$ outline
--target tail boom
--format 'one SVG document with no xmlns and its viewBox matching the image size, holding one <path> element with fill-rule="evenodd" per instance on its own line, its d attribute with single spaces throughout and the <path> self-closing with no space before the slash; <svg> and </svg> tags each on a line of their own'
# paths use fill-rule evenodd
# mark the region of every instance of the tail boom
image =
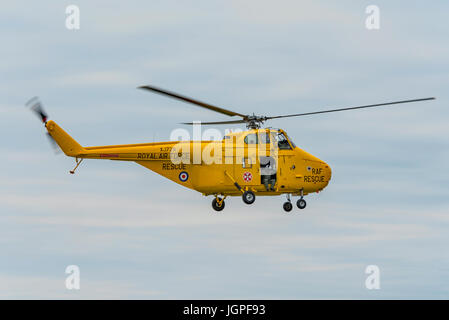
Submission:
<svg viewBox="0 0 449 320">
<path fill-rule="evenodd" d="M 120 145 L 116 145 L 89 147 L 83 147 L 58 125 L 54 121 L 50 120 L 46 124 L 47 131 L 67 156 L 75 157 L 80 159 L 84 158 L 89 159 L 103 159 L 129 161 L 158 161 L 170 161 L 170 154 L 171 148 L 179 142 L 162 142 Z"/>
<path fill-rule="evenodd" d="M 67 156 L 76 157 L 84 153 L 85 153 L 85 149 L 57 124 L 51 120 L 47 122 L 46 121 L 45 125 L 48 132 Z"/>
</svg>

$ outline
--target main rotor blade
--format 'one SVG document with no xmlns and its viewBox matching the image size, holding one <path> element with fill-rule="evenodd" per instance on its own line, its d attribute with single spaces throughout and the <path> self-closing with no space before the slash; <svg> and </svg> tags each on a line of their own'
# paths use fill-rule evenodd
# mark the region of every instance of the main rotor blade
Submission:
<svg viewBox="0 0 449 320">
<path fill-rule="evenodd" d="M 242 120 L 221 121 L 213 122 L 200 122 L 196 123 L 192 122 L 186 122 L 180 124 L 191 125 L 197 124 L 206 125 L 213 125 L 230 124 L 236 124 L 245 123 L 246 121 L 242 119 Z"/>
<path fill-rule="evenodd" d="M 239 116 L 244 118 L 247 116 L 242 114 L 238 113 L 222 108 L 211 105 L 191 98 L 180 95 L 179 94 L 162 89 L 152 86 L 144 85 L 146 86 L 142 86 L 138 87 L 138 88 L 147 90 L 176 99 L 182 100 L 182 101 L 197 105 L 210 110 L 224 114 L 230 116 Z"/>
<path fill-rule="evenodd" d="M 382 106 L 397 104 L 416 102 L 422 101 L 433 100 L 436 98 L 434 97 L 428 97 L 430 98 L 425 98 L 409 100 L 398 101 L 376 104 L 359 106 L 346 108 L 336 109 L 327 110 L 312 112 L 303 113 L 277 116 L 267 117 L 263 118 L 266 120 L 273 119 L 290 117 L 303 116 L 317 114 L 335 112 L 358 109 L 375 107 Z"/>
</svg>

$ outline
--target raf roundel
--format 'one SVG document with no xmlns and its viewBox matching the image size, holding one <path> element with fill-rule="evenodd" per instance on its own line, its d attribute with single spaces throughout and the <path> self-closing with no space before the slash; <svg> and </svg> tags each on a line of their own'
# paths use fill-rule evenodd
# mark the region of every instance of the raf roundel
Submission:
<svg viewBox="0 0 449 320">
<path fill-rule="evenodd" d="M 179 176 L 179 180 L 183 182 L 187 181 L 189 177 L 188 173 L 184 171 L 180 173 Z"/>
</svg>

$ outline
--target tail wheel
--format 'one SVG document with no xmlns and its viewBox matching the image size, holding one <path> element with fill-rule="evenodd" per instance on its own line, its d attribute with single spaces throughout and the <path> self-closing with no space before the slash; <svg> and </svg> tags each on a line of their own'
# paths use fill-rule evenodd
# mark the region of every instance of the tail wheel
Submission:
<svg viewBox="0 0 449 320">
<path fill-rule="evenodd" d="M 296 204 L 298 205 L 296 206 L 300 209 L 304 209 L 306 206 L 306 201 L 303 199 L 299 199 Z"/>
<path fill-rule="evenodd" d="M 219 202 L 215 197 L 212 202 L 212 206 L 215 211 L 222 211 L 224 209 L 225 205 L 224 199 Z"/>
<path fill-rule="evenodd" d="M 249 204 L 247 205 L 254 203 L 255 199 L 256 198 L 254 193 L 251 191 L 245 191 L 242 196 L 244 203 Z"/>
<path fill-rule="evenodd" d="M 293 206 L 291 202 L 288 201 L 283 204 L 283 208 L 286 212 L 290 212 L 292 210 Z"/>
</svg>

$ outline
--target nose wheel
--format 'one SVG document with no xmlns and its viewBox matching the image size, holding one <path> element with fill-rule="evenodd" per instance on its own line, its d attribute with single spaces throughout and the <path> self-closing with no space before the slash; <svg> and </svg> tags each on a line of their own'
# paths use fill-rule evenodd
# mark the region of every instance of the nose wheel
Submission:
<svg viewBox="0 0 449 320">
<path fill-rule="evenodd" d="M 288 201 L 283 204 L 283 208 L 286 212 L 290 212 L 292 210 L 293 206 L 291 202 Z"/>
<path fill-rule="evenodd" d="M 291 201 L 290 194 L 286 194 L 287 200 L 283 205 L 283 207 L 284 211 L 289 212 L 292 210 L 293 206 Z M 306 202 L 303 198 L 303 193 L 301 189 L 301 198 L 297 200 L 296 204 L 299 209 L 304 209 L 306 206 Z"/>
<path fill-rule="evenodd" d="M 297 207 L 300 209 L 304 209 L 306 206 L 306 202 L 305 200 L 301 198 L 302 199 L 298 199 L 296 205 L 297 203 Z"/>
<path fill-rule="evenodd" d="M 306 206 L 306 202 L 303 198 L 304 194 L 303 196 L 303 189 L 301 189 L 300 195 L 300 199 L 298 199 L 296 204 L 299 209 L 304 209 Z"/>
</svg>

